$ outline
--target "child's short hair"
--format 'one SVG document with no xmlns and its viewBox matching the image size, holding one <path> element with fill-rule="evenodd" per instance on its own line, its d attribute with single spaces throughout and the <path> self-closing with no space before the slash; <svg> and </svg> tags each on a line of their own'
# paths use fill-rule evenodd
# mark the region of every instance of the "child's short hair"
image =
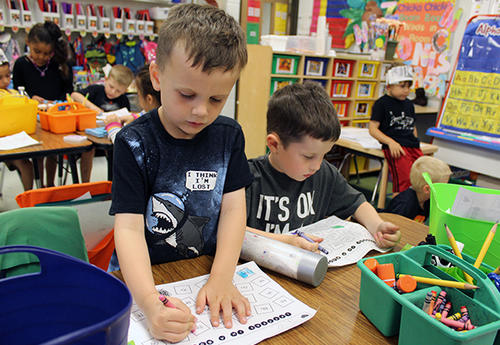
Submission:
<svg viewBox="0 0 500 345">
<path fill-rule="evenodd" d="M 130 68 L 127 67 L 123 65 L 114 65 L 110 71 L 108 77 L 109 78 L 111 78 L 121 85 L 128 87 L 134 79 L 134 75 Z"/>
<path fill-rule="evenodd" d="M 143 96 L 150 95 L 155 98 L 156 102 L 161 105 L 161 96 L 160 91 L 156 91 L 153 87 L 150 76 L 149 67 L 149 63 L 141 68 L 138 72 L 136 76 L 136 86 Z"/>
<path fill-rule="evenodd" d="M 413 188 L 417 191 L 421 191 L 425 185 L 427 185 L 422 175 L 423 171 L 429 173 L 432 182 L 441 181 L 449 178 L 451 174 L 451 170 L 447 164 L 440 160 L 436 158 L 429 156 L 423 156 L 416 159 L 411 168 L 410 175 L 410 180 Z"/>
<path fill-rule="evenodd" d="M 340 135 L 340 124 L 335 110 L 329 96 L 321 85 L 316 82 L 304 82 L 286 86 L 274 92 L 269 101 L 267 113 L 267 134 L 274 132 L 279 135 L 281 141 L 285 147 L 290 143 L 301 141 L 304 136 L 310 136 L 316 139 L 336 141 Z"/>
<path fill-rule="evenodd" d="M 220 9 L 207 5 L 183 4 L 172 7 L 165 22 L 161 26 L 159 34 L 156 60 L 160 69 L 164 68 L 176 43 L 181 42 L 189 58 L 192 62 L 192 67 L 201 66 L 204 73 L 217 68 L 222 68 L 226 71 L 235 69 L 240 70 L 247 64 L 247 54 L 245 34 L 235 19 Z"/>
</svg>

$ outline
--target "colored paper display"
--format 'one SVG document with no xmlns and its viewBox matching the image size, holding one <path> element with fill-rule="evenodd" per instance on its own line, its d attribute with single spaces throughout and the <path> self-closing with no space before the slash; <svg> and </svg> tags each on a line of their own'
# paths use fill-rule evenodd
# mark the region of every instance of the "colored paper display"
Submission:
<svg viewBox="0 0 500 345">
<path fill-rule="evenodd" d="M 424 87 L 427 93 L 433 95 L 444 96 L 446 79 L 451 66 L 449 59 L 449 33 L 454 31 L 462 14 L 462 9 L 455 7 L 455 0 L 442 1 L 400 0 L 398 3 L 396 13 L 401 21 L 406 24 L 401 31 L 399 44 L 397 50 L 398 57 L 410 64 L 413 68 L 416 76 L 414 87 Z"/>
<path fill-rule="evenodd" d="M 440 127 L 487 135 L 500 136 L 500 16 L 488 17 L 473 17 L 466 28 L 461 46 L 456 68 L 452 81 L 444 102 L 440 123 Z"/>
</svg>

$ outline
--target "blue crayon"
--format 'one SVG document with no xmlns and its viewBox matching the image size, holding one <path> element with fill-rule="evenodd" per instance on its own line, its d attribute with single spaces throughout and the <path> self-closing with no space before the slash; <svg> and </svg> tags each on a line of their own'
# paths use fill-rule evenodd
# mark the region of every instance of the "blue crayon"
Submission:
<svg viewBox="0 0 500 345">
<path fill-rule="evenodd" d="M 290 233 L 293 234 L 303 238 L 307 240 L 307 241 L 312 243 L 316 243 L 317 242 L 313 240 L 306 235 L 301 231 L 296 230 Z M 323 247 L 319 245 L 318 246 L 318 250 L 319 250 L 325 254 L 326 254 L 330 253 Z"/>
</svg>

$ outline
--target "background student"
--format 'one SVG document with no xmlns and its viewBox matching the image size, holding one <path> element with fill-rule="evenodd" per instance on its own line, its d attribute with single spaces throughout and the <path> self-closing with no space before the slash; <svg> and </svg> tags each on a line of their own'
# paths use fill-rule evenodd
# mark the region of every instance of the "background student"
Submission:
<svg viewBox="0 0 500 345">
<path fill-rule="evenodd" d="M 298 236 L 283 235 L 302 226 L 311 224 L 333 215 L 343 219 L 352 216 L 373 235 L 378 245 L 382 247 L 393 247 L 401 239 L 398 227 L 391 223 L 383 221 L 361 193 L 352 188 L 334 166 L 323 159 L 325 154 L 329 152 L 340 135 L 340 124 L 335 110 L 329 96 L 319 83 L 310 82 L 303 84 L 297 84 L 286 86 L 274 92 L 268 104 L 266 141 L 270 154 L 248 161 L 255 180 L 246 190 L 247 218 L 247 230 L 313 251 L 317 250 L 321 238 L 310 236 L 318 242 L 311 243 Z"/>
<path fill-rule="evenodd" d="M 20 175 L 24 190 L 28 190 L 32 189 L 33 185 L 33 167 L 31 161 L 28 159 L 17 159 L 5 161 L 6 164 L 10 171 L 17 169 Z M 6 90 L 10 84 L 11 80 L 11 74 L 9 64 L 9 62 L 2 49 L 0 49 L 0 89 Z"/>
<path fill-rule="evenodd" d="M 426 172 L 430 175 L 432 183 L 447 183 L 451 175 L 451 171 L 448 165 L 439 159 L 429 156 L 422 156 L 415 161 L 411 167 L 410 176 L 411 186 L 406 190 L 400 193 L 392 199 L 388 206 L 384 211 L 385 212 L 398 214 L 417 221 L 425 221 L 429 216 L 430 187 L 424 179 L 421 173 Z"/>
<path fill-rule="evenodd" d="M 70 66 L 68 64 L 68 56 L 69 46 L 57 24 L 50 21 L 36 24 L 29 30 L 26 43 L 29 49 L 28 54 L 18 58 L 14 64 L 13 73 L 13 85 L 17 90 L 22 85 L 30 97 L 42 103 L 49 101 L 65 100 L 67 94 L 71 93 L 73 89 L 73 78 Z M 54 186 L 54 180 L 57 163 L 56 156 L 50 156 L 46 158 L 46 182 L 45 186 L 49 187 Z M 43 184 L 43 170 L 40 169 L 41 179 Z"/>
<path fill-rule="evenodd" d="M 74 100 L 81 103 L 87 107 L 101 113 L 120 109 L 125 107 L 130 111 L 130 104 L 128 99 L 125 94 L 129 86 L 132 82 L 134 78 L 133 72 L 127 67 L 123 65 L 114 65 L 105 79 L 104 85 L 98 84 L 91 85 L 79 92 L 74 92 L 70 95 Z"/>
<path fill-rule="evenodd" d="M 381 143 L 385 158 L 388 163 L 390 173 L 392 178 L 393 192 L 397 193 L 405 190 L 411 185 L 409 176 L 411 167 L 414 161 L 424 154 L 420 149 L 420 143 L 417 137 L 417 130 L 415 124 L 415 112 L 413 103 L 407 98 L 409 94 L 413 78 L 411 67 L 407 66 L 398 66 L 391 68 L 386 74 L 387 94 L 378 99 L 374 104 L 371 117 L 369 124 L 369 133 Z"/>
<path fill-rule="evenodd" d="M 125 94 L 127 89 L 135 77 L 132 72 L 128 67 L 121 65 L 114 65 L 105 79 L 104 85 L 97 84 L 91 85 L 79 92 L 72 92 L 71 98 L 89 108 L 98 111 L 98 113 L 121 109 L 125 107 L 130 111 L 130 104 L 128 99 Z M 92 149 L 81 154 L 81 163 L 80 161 L 82 180 L 84 182 L 88 182 L 90 178 L 95 150 L 93 147 Z"/>
<path fill-rule="evenodd" d="M 161 90 L 161 107 L 142 116 L 123 128 L 116 137 L 114 148 L 114 160 L 113 199 L 110 214 L 115 214 L 115 242 L 121 271 L 133 296 L 149 321 L 151 335 L 174 342 L 184 339 L 192 328 L 195 321 L 188 307 L 179 299 L 168 297 L 177 309 L 164 307 L 155 288 L 150 265 L 208 254 L 215 254 L 209 279 L 199 292 L 196 302 L 196 312 L 201 313 L 208 304 L 212 325 L 217 328 L 221 315 L 226 328 L 232 326 L 233 307 L 240 322 L 245 324 L 250 312 L 250 304 L 231 283 L 240 252 L 245 228 L 244 187 L 251 183 L 251 176 L 244 152 L 244 141 L 241 127 L 232 119 L 219 115 L 247 59 L 245 36 L 237 22 L 223 11 L 214 7 L 187 4 L 172 7 L 160 31 L 156 62 L 152 63 L 150 69 L 152 84 L 156 90 Z"/>
<path fill-rule="evenodd" d="M 156 91 L 152 86 L 149 70 L 149 63 L 140 69 L 134 79 L 137 91 L 137 97 L 139 105 L 143 110 L 138 114 L 131 113 L 130 115 L 118 117 L 117 115 L 113 114 L 108 115 L 104 120 L 106 126 L 105 127 L 109 138 L 114 144 L 115 137 L 118 132 L 123 126 L 128 124 L 138 117 L 145 113 L 157 108 L 161 105 L 160 91 Z"/>
</svg>

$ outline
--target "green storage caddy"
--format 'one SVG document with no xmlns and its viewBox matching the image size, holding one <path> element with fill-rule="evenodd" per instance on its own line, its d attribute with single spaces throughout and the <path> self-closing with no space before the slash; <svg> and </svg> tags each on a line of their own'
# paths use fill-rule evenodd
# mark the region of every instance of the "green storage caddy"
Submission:
<svg viewBox="0 0 500 345">
<path fill-rule="evenodd" d="M 448 280 L 457 280 L 431 264 L 431 256 L 435 255 L 466 271 L 475 281 L 480 288 L 476 290 L 463 290 L 418 283 L 415 291 L 405 294 L 400 294 L 386 284 L 364 265 L 365 258 L 361 260 L 357 264 L 361 271 L 361 280 L 359 306 L 361 311 L 384 336 L 393 336 L 399 334 L 399 345 L 500 345 L 500 294 L 494 285 L 481 270 L 475 269 L 470 262 L 475 259 L 465 256 L 463 261 L 440 246 L 434 246 L 426 245 L 413 248 L 407 251 L 380 255 L 375 257 L 380 264 L 393 263 L 396 273 Z M 450 314 L 457 312 L 462 305 L 467 306 L 472 322 L 477 328 L 466 332 L 460 332 L 453 330 L 427 314 L 421 309 L 427 292 L 432 290 L 439 292 L 444 289 L 453 305 Z"/>
<path fill-rule="evenodd" d="M 297 73 L 300 56 L 298 55 L 289 55 L 273 54 L 272 70 L 272 74 L 283 74 L 296 75 Z"/>
<path fill-rule="evenodd" d="M 464 244 L 463 252 L 473 257 L 477 257 L 488 234 L 494 224 L 493 222 L 477 220 L 455 216 L 447 212 L 452 207 L 459 188 L 467 189 L 477 193 L 486 194 L 495 194 L 500 195 L 500 190 L 445 183 L 433 183 L 427 173 L 423 173 L 424 178 L 431 188 L 429 227 L 429 232 L 435 236 L 437 244 L 449 244 L 444 224 L 448 225 L 456 240 Z M 483 261 L 490 266 L 496 267 L 500 266 L 500 236 L 497 232 L 485 256 Z"/>
</svg>

